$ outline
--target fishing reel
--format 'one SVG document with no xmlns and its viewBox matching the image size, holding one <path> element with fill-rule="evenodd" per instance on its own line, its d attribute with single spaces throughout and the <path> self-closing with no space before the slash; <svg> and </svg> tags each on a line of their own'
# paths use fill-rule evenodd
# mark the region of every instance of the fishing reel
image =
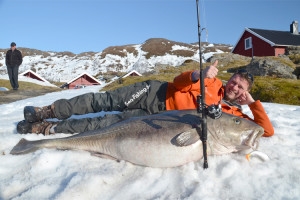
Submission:
<svg viewBox="0 0 300 200">
<path fill-rule="evenodd" d="M 213 119 L 217 119 L 221 117 L 222 113 L 222 109 L 221 104 L 216 104 L 218 105 L 213 104 L 209 106 L 205 104 L 204 112 L 211 118 Z M 202 102 L 201 100 L 201 96 L 197 96 L 198 107 L 198 111 L 199 113 L 202 112 L 201 106 Z"/>
<path fill-rule="evenodd" d="M 212 104 L 214 105 L 211 105 L 206 108 L 207 110 L 207 115 L 212 118 L 215 119 L 217 119 L 221 117 L 222 113 L 222 109 L 221 104 L 216 105 Z"/>
</svg>

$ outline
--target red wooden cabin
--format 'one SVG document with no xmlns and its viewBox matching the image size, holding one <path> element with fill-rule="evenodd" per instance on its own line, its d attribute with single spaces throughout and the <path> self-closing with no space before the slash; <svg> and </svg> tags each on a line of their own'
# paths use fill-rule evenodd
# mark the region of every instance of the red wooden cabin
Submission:
<svg viewBox="0 0 300 200">
<path fill-rule="evenodd" d="M 276 56 L 285 54 L 286 48 L 290 46 L 300 46 L 300 35 L 298 29 L 298 22 L 294 20 L 290 27 L 290 31 L 281 31 L 269 30 L 250 28 L 246 28 L 239 40 L 232 50 L 232 53 L 250 57 L 257 56 Z"/>
<path fill-rule="evenodd" d="M 23 76 L 38 80 L 40 81 L 49 83 L 49 82 L 37 74 L 31 70 L 26 70 L 26 71 L 20 74 L 19 75 L 19 76 Z"/>
<path fill-rule="evenodd" d="M 60 87 L 62 88 L 75 89 L 82 88 L 86 86 L 99 85 L 101 85 L 100 81 L 99 81 L 92 76 L 87 73 L 83 73 L 81 74 L 75 78 L 69 81 Z"/>
</svg>

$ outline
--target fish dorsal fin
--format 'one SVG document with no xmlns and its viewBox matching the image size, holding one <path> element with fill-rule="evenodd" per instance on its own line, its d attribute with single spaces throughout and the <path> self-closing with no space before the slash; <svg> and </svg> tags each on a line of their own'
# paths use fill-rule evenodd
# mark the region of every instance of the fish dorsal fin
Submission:
<svg viewBox="0 0 300 200">
<path fill-rule="evenodd" d="M 195 130 L 186 131 L 181 133 L 176 136 L 175 136 L 174 140 L 175 138 L 174 142 L 176 146 L 188 146 L 193 144 L 197 142 L 200 138 L 198 134 Z"/>
</svg>

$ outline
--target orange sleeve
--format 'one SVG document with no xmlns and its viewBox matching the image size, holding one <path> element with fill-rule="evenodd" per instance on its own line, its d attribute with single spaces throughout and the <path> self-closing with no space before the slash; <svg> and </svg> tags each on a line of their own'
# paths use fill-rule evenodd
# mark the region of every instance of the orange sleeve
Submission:
<svg viewBox="0 0 300 200">
<path fill-rule="evenodd" d="M 249 116 L 245 114 L 238 108 L 234 106 L 229 106 L 225 104 L 222 104 L 222 111 L 226 113 L 232 114 L 239 117 L 245 118 L 254 122 L 264 128 L 264 132 L 263 136 L 265 137 L 269 137 L 273 135 L 274 135 L 274 129 L 260 101 L 258 100 L 253 103 L 249 105 L 249 107 L 254 117 L 254 119 L 250 118 Z"/>
<path fill-rule="evenodd" d="M 262 136 L 269 137 L 273 135 L 274 135 L 274 129 L 271 122 L 269 118 L 260 101 L 258 100 L 253 103 L 249 105 L 250 110 L 251 110 L 254 117 L 254 119 L 253 121 L 264 128 L 264 135 Z"/>
<path fill-rule="evenodd" d="M 169 82 L 166 97 L 166 110 L 174 110 L 193 109 L 197 108 L 197 97 L 200 93 L 200 80 L 193 82 L 191 76 L 193 71 L 187 71 L 174 78 L 173 83 Z M 205 90 L 205 103 L 208 105 L 214 104 L 218 104 L 222 97 L 223 92 L 222 81 L 216 78 L 210 79 L 204 78 Z"/>
<path fill-rule="evenodd" d="M 194 71 L 186 71 L 188 72 L 184 72 L 174 78 L 173 83 L 174 88 L 179 91 L 181 92 L 185 92 L 194 91 L 194 90 L 199 92 L 200 89 L 199 80 L 197 82 L 193 82 L 191 77 L 193 72 Z"/>
</svg>

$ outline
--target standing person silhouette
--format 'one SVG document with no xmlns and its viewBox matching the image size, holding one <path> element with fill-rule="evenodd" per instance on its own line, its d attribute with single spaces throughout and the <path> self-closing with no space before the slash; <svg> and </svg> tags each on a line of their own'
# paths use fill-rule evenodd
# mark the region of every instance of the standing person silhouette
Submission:
<svg viewBox="0 0 300 200">
<path fill-rule="evenodd" d="M 21 65 L 23 60 L 22 57 L 22 53 L 17 49 L 16 48 L 16 44 L 17 43 L 13 42 L 11 44 L 11 49 L 7 51 L 6 56 L 6 64 L 9 78 L 11 86 L 13 89 L 14 90 L 18 90 L 19 86 L 18 79 L 19 66 Z"/>
</svg>

